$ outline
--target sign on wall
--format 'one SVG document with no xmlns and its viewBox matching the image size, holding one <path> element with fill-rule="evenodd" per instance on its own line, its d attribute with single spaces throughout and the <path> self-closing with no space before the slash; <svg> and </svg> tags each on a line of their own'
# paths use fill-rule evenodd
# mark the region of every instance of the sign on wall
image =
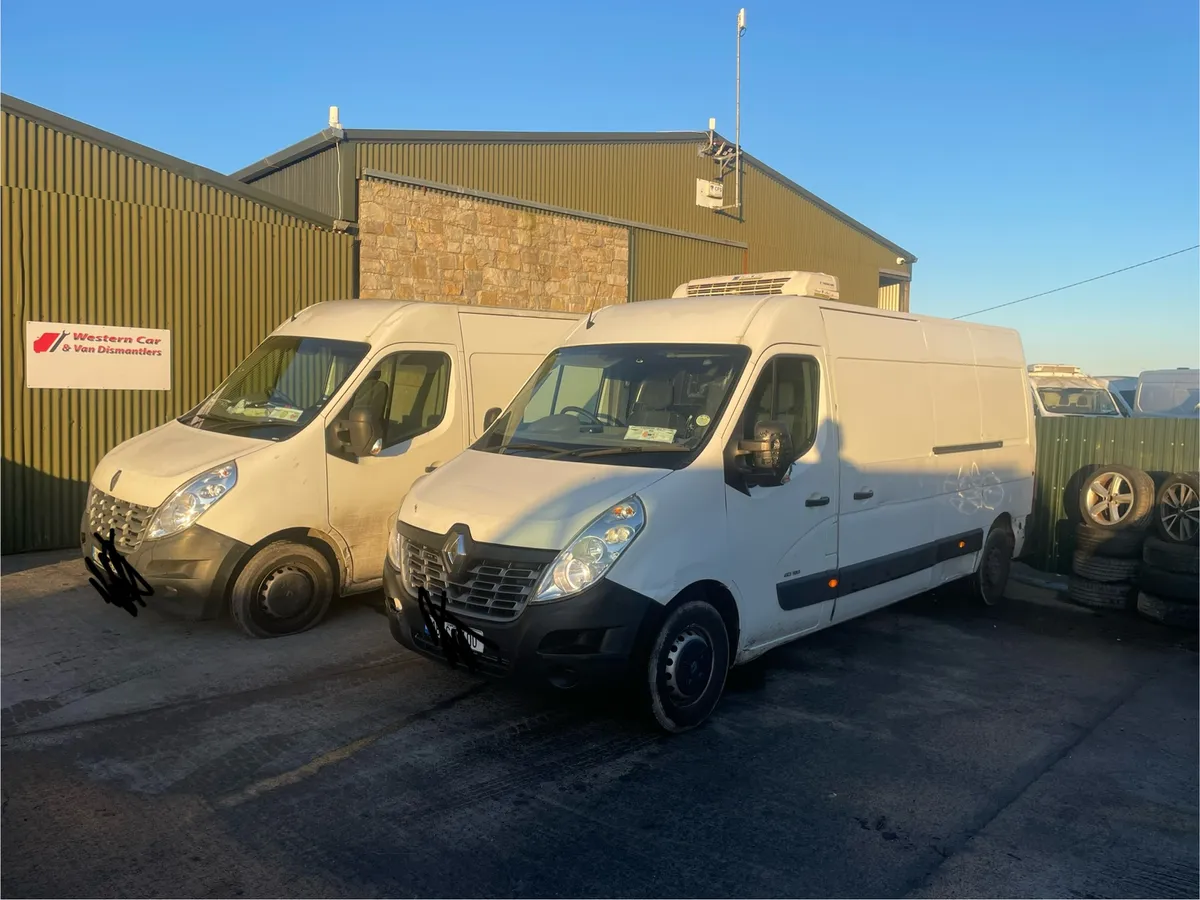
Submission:
<svg viewBox="0 0 1200 900">
<path fill-rule="evenodd" d="M 171 390 L 171 343 L 169 330 L 87 325 L 29 321 L 26 325 L 25 352 L 26 386 L 30 388 L 67 388 L 125 390 Z"/>
</svg>

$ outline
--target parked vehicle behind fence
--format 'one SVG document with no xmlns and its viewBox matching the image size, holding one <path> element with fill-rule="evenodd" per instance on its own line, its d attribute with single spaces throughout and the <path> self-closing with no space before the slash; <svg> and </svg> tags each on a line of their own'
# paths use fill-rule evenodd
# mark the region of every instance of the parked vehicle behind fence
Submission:
<svg viewBox="0 0 1200 900">
<path fill-rule="evenodd" d="M 1088 376 L 1079 367 L 1059 364 L 1033 364 L 1028 367 L 1029 383 L 1035 417 L 1090 416 L 1123 417 L 1128 415 L 1122 404 L 1102 381 Z"/>
<path fill-rule="evenodd" d="M 1178 368 L 1142 371 L 1138 379 L 1133 413 L 1139 417 L 1194 418 L 1200 417 L 1200 369 Z"/>
<path fill-rule="evenodd" d="M 205 400 L 184 415 L 116 446 L 100 461 L 92 476 L 79 536 L 83 555 L 99 559 L 103 549 L 93 535 L 108 536 L 150 585 L 159 604 L 190 617 L 214 617 L 228 606 L 242 629 L 256 638 L 292 634 L 316 625 L 335 596 L 379 587 L 390 525 L 399 500 L 414 480 L 454 456 L 483 432 L 488 409 L 494 417 L 579 318 L 570 314 L 382 300 L 337 300 L 302 309 L 275 330 Z"/>
<path fill-rule="evenodd" d="M 963 580 L 989 605 L 1001 600 L 1011 561 L 1021 550 L 1032 503 L 1035 436 L 1022 343 L 1013 330 L 837 303 L 837 279 L 814 273 L 767 273 L 688 284 L 679 292 L 701 296 L 604 308 L 573 329 L 478 440 L 439 470 L 416 481 L 399 508 L 385 570 L 388 619 L 395 640 L 434 659 L 461 661 L 495 676 L 529 676 L 566 689 L 589 682 L 633 684 L 642 704 L 664 730 L 681 732 L 702 722 L 719 702 L 729 666 L 748 662 L 774 647 L 951 581 Z"/>
</svg>

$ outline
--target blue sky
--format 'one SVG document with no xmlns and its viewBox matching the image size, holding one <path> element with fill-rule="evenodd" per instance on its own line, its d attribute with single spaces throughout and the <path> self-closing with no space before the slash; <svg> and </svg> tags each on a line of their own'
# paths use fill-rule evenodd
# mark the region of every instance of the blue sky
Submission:
<svg viewBox="0 0 1200 900">
<path fill-rule="evenodd" d="M 743 49 L 743 145 L 752 153 L 918 256 L 913 284 L 913 310 L 949 317 L 1039 292 L 1198 243 L 1198 17 L 1196 0 L 972 3 L 955 2 L 810 4 L 786 0 L 750 0 Z M 738 2 L 469 3 L 111 4 L 7 0 L 0 21 L 0 88 L 10 94 L 226 173 L 321 129 L 333 103 L 347 127 L 542 130 L 700 130 L 715 115 L 722 133 L 733 133 L 733 34 Z M 1200 253 L 1195 252 L 976 319 L 1020 329 L 1030 361 L 1068 362 L 1100 374 L 1135 374 L 1145 367 L 1200 366 Z"/>
</svg>

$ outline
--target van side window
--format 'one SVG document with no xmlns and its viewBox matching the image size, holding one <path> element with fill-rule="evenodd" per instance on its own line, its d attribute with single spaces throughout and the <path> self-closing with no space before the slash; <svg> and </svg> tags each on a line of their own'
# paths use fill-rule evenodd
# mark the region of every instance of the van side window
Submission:
<svg viewBox="0 0 1200 900">
<path fill-rule="evenodd" d="M 819 366 L 814 358 L 799 356 L 780 356 L 775 358 L 763 369 L 748 398 L 743 416 L 742 439 L 753 439 L 756 424 L 763 421 L 778 421 L 783 423 L 791 435 L 795 459 L 802 457 L 814 444 L 817 431 L 819 411 Z"/>
<path fill-rule="evenodd" d="M 377 364 L 357 390 L 347 410 L 364 406 L 374 409 L 384 422 L 384 448 L 409 440 L 436 427 L 445 415 L 449 391 L 450 359 L 445 353 L 426 351 L 406 351 L 389 355 Z"/>
</svg>

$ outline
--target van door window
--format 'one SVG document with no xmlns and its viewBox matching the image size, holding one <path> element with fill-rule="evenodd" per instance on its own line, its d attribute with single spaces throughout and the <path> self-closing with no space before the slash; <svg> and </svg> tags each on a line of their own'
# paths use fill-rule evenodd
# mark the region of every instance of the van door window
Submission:
<svg viewBox="0 0 1200 900">
<path fill-rule="evenodd" d="M 801 356 L 780 356 L 773 359 L 762 371 L 749 396 L 743 416 L 742 439 L 753 439 L 755 426 L 762 421 L 775 421 L 783 423 L 791 436 L 794 449 L 793 460 L 802 457 L 812 446 L 816 438 L 819 410 L 819 366 L 814 358 Z"/>
<path fill-rule="evenodd" d="M 383 447 L 388 448 L 434 429 L 445 416 L 449 391 L 450 359 L 446 354 L 432 351 L 405 351 L 388 355 L 376 365 L 357 389 L 342 417 L 346 417 L 351 409 L 364 407 L 372 409 L 384 423 Z"/>
</svg>

